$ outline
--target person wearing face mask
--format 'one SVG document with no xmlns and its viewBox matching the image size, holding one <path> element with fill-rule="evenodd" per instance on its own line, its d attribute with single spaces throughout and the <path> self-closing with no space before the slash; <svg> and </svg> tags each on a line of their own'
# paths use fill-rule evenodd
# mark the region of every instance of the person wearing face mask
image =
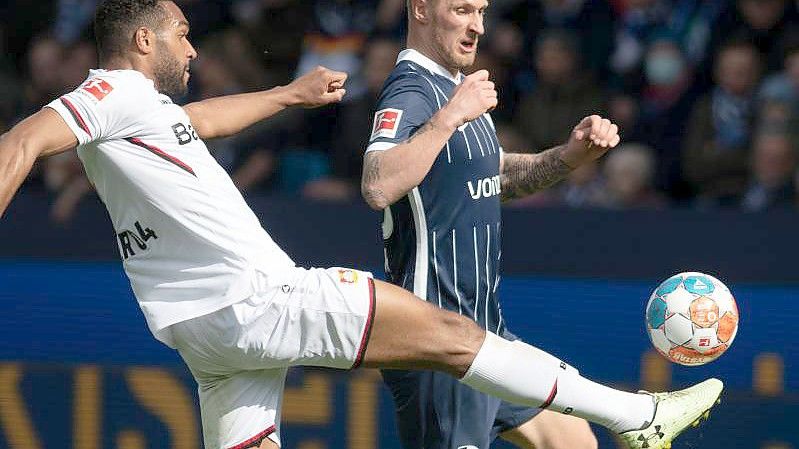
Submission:
<svg viewBox="0 0 799 449">
<path fill-rule="evenodd" d="M 639 135 L 657 153 L 658 165 L 654 176 L 656 186 L 672 193 L 674 197 L 680 198 L 686 196 L 686 190 L 681 177 L 679 160 L 686 120 L 690 115 L 692 105 L 697 96 L 697 88 L 693 78 L 693 69 L 687 61 L 682 49 L 670 35 L 661 34 L 648 45 L 643 67 L 644 74 L 640 100 Z"/>
</svg>

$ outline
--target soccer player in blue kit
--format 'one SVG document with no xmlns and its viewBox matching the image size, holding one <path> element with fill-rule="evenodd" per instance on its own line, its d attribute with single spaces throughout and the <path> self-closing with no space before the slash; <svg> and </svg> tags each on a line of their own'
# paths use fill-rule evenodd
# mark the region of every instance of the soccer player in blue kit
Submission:
<svg viewBox="0 0 799 449">
<path fill-rule="evenodd" d="M 387 279 L 431 303 L 473 319 L 483 328 L 511 341 L 516 338 L 508 332 L 497 297 L 501 251 L 500 200 L 519 197 L 552 185 L 584 162 L 595 160 L 619 143 L 618 126 L 596 115 L 582 119 L 563 145 L 533 155 L 502 152 L 489 112 L 497 103 L 497 93 L 485 69 L 465 77 L 460 71 L 473 64 L 479 39 L 484 33 L 483 20 L 488 0 L 412 0 L 408 2 L 408 40 L 379 97 L 364 163 L 362 190 L 365 199 L 373 209 L 384 210 L 383 230 Z M 383 378 L 394 396 L 401 438 L 405 449 L 487 448 L 498 435 L 523 448 L 597 448 L 596 439 L 585 419 L 546 410 L 551 401 L 541 402 L 540 408 L 517 406 L 479 392 L 446 375 L 431 371 L 383 370 Z"/>
</svg>

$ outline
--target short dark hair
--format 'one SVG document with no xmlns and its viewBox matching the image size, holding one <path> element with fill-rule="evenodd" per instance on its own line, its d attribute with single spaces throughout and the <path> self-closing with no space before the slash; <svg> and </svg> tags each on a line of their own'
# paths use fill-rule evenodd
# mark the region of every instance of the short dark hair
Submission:
<svg viewBox="0 0 799 449">
<path fill-rule="evenodd" d="M 167 12 L 160 3 L 166 0 L 105 0 L 98 6 L 95 14 L 94 29 L 99 57 L 102 61 L 115 54 L 120 54 L 126 49 L 135 30 L 141 27 L 147 27 L 156 31 L 165 20 Z"/>
</svg>

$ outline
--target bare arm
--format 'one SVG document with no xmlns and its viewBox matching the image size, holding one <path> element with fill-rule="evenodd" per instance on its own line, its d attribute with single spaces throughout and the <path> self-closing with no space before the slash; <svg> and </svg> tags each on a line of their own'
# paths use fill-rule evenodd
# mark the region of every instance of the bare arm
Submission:
<svg viewBox="0 0 799 449">
<path fill-rule="evenodd" d="M 76 146 L 78 142 L 74 134 L 58 113 L 49 108 L 44 108 L 13 127 L 10 131 L 0 136 L 0 217 L 4 213 L 13 196 L 29 173 L 34 163 L 38 157 L 60 153 Z"/>
<path fill-rule="evenodd" d="M 441 150 L 459 126 L 478 117 L 498 104 L 493 82 L 488 81 L 488 72 L 483 69 L 466 77 L 462 83 L 457 87 L 448 103 L 435 114 L 409 139 L 389 149 L 368 152 L 365 157 L 361 186 L 362 195 L 369 206 L 376 210 L 382 210 L 397 201 L 415 187 L 420 184 L 431 168 Z"/>
<path fill-rule="evenodd" d="M 423 127 L 407 140 L 400 144 L 387 150 L 369 152 L 365 154 L 361 188 L 364 199 L 374 210 L 381 210 L 394 203 L 422 181 L 429 171 L 438 155 L 457 127 L 446 116 L 446 111 L 441 110 L 428 121 Z"/>
<path fill-rule="evenodd" d="M 341 72 L 336 72 L 320 67 L 315 69 L 286 86 L 280 86 L 264 91 L 217 97 L 189 104 L 183 107 L 200 138 L 207 139 L 225 137 L 235 134 L 260 121 L 270 117 L 291 106 L 316 107 L 340 101 L 346 92 L 343 85 L 348 75 Z"/>
<path fill-rule="evenodd" d="M 262 120 L 272 116 L 296 103 L 285 87 L 281 86 L 265 91 L 217 97 L 189 104 L 184 107 L 194 128 L 202 139 L 209 139 L 233 135 Z"/>
<path fill-rule="evenodd" d="M 586 162 L 597 159 L 619 143 L 618 126 L 596 115 L 592 115 L 583 119 L 573 130 L 567 143 L 536 154 L 503 153 L 500 169 L 501 177 L 502 199 L 509 200 L 525 196 L 548 187 L 561 180 L 571 171 Z"/>
</svg>

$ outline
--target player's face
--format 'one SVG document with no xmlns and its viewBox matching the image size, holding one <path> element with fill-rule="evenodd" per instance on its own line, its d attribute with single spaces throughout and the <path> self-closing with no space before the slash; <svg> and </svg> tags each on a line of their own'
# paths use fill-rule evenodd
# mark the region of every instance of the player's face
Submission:
<svg viewBox="0 0 799 449">
<path fill-rule="evenodd" d="M 450 69 L 461 70 L 472 65 L 475 59 L 479 37 L 484 34 L 484 15 L 488 4 L 488 0 L 438 0 L 433 3 L 431 19 L 434 45 L 443 65 Z"/>
<path fill-rule="evenodd" d="M 157 45 L 155 54 L 156 60 L 154 68 L 155 81 L 158 89 L 161 93 L 171 96 L 182 96 L 187 92 L 189 76 L 189 69 L 190 61 L 196 58 L 197 54 L 194 48 L 188 40 L 189 23 L 179 7 L 172 2 L 165 2 L 161 5 L 168 11 L 168 19 L 158 34 Z"/>
</svg>

